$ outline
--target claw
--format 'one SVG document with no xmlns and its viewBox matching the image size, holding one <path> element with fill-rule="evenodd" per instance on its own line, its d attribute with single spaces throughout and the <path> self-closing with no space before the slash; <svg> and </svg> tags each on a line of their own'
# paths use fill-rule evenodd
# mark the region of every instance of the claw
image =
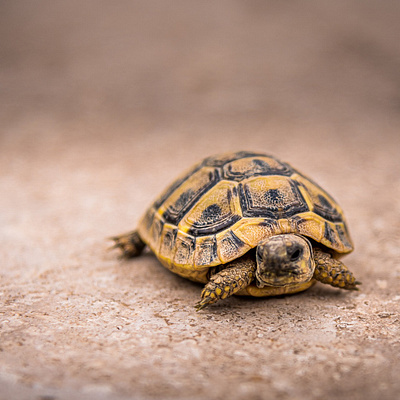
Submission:
<svg viewBox="0 0 400 400">
<path fill-rule="evenodd" d="M 354 286 L 346 288 L 344 289 L 358 291 L 360 290 L 360 288 L 356 286 L 358 285 L 360 285 L 363 283 L 359 281 L 355 281 L 354 284 Z"/>
<path fill-rule="evenodd" d="M 121 249 L 124 250 L 124 248 L 125 244 L 121 241 L 119 237 L 115 236 L 113 237 L 108 237 L 107 240 L 111 240 L 115 242 L 114 244 L 110 246 L 105 250 L 110 251 L 117 249 Z"/>
<path fill-rule="evenodd" d="M 195 308 L 197 312 L 203 309 L 209 305 L 210 303 L 211 305 L 211 299 L 202 299 L 202 300 L 195 304 L 194 308 Z"/>
<path fill-rule="evenodd" d="M 107 251 L 109 251 L 119 248 L 121 248 L 121 244 L 117 242 L 112 245 L 108 247 L 107 246 Z"/>
<path fill-rule="evenodd" d="M 217 300 L 218 299 L 214 296 L 215 297 L 209 296 L 205 296 L 207 297 L 204 297 L 195 305 L 196 311 L 199 311 L 203 309 L 211 304 L 215 303 Z"/>
</svg>

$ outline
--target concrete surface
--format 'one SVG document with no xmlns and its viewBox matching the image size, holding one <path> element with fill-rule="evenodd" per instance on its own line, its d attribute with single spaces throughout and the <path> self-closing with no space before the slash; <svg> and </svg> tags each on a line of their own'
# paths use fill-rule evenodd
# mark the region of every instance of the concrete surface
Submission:
<svg viewBox="0 0 400 400">
<path fill-rule="evenodd" d="M 230 1 L 204 2 L 190 1 L 74 1 L 3 1 L 0 5 L 0 226 L 1 237 L 0 352 L 0 399 L 8 399 L 356 399 L 398 399 L 400 391 L 400 138 L 400 79 L 399 2 L 393 1 Z M 277 155 L 313 177 L 336 197 L 346 212 L 357 250 L 345 259 L 363 285 L 360 293 L 345 293 L 319 284 L 302 294 L 272 299 L 233 298 L 197 314 L 193 309 L 202 287 L 169 273 L 150 255 L 128 262 L 117 261 L 115 252 L 108 252 L 105 237 L 132 229 L 147 205 L 170 180 L 196 160 L 213 153 L 240 149 L 261 150 Z"/>
</svg>

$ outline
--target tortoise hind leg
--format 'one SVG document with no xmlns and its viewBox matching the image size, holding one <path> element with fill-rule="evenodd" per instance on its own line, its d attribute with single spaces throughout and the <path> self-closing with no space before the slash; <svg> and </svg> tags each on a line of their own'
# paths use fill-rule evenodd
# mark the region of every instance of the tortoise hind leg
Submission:
<svg viewBox="0 0 400 400">
<path fill-rule="evenodd" d="M 340 261 L 335 259 L 329 254 L 316 247 L 314 250 L 314 258 L 316 266 L 314 273 L 314 278 L 319 281 L 326 284 L 343 289 L 350 290 L 359 290 L 357 286 L 362 282 L 357 281 L 351 271 Z"/>
<path fill-rule="evenodd" d="M 122 250 L 121 258 L 130 258 L 139 256 L 142 252 L 146 244 L 142 240 L 140 236 L 136 230 L 124 234 L 109 238 L 115 242 L 114 246 L 111 248 L 118 248 Z"/>
<path fill-rule="evenodd" d="M 219 300 L 224 299 L 230 296 L 249 285 L 254 278 L 256 269 L 256 262 L 249 257 L 244 258 L 242 257 L 226 265 L 224 269 L 221 271 L 212 275 L 209 282 L 205 286 L 201 294 L 201 300 L 195 306 L 196 310 L 198 311 Z"/>
</svg>

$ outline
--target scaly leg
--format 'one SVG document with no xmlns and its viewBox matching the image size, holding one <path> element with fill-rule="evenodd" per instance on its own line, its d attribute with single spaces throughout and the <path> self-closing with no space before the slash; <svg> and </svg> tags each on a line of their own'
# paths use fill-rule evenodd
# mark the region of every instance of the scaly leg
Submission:
<svg viewBox="0 0 400 400">
<path fill-rule="evenodd" d="M 314 273 L 314 278 L 323 283 L 336 287 L 348 290 L 359 290 L 357 286 L 362 283 L 356 280 L 351 271 L 340 261 L 335 259 L 329 254 L 318 248 L 314 248 L 314 258 L 316 266 Z"/>
<path fill-rule="evenodd" d="M 201 301 L 197 303 L 195 307 L 198 311 L 219 300 L 224 299 L 230 296 L 249 285 L 254 278 L 256 269 L 256 264 L 255 260 L 248 257 L 244 258 L 240 258 L 226 265 L 226 267 L 221 271 L 212 275 L 209 282 L 205 286 L 201 294 Z"/>
<path fill-rule="evenodd" d="M 111 248 L 118 248 L 122 250 L 121 258 L 130 258 L 139 256 L 143 250 L 146 245 L 141 239 L 137 231 L 130 231 L 132 232 L 109 238 L 115 242 L 114 246 Z"/>
</svg>

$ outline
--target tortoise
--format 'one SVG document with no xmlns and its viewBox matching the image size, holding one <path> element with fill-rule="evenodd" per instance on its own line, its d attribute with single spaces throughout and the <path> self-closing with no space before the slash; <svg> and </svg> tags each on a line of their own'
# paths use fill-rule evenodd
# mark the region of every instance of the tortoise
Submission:
<svg viewBox="0 0 400 400">
<path fill-rule="evenodd" d="M 208 157 L 195 165 L 166 188 L 143 215 L 136 230 L 112 238 L 115 248 L 121 249 L 123 258 L 138 257 L 147 245 L 166 268 L 183 277 L 205 284 L 200 301 L 195 305 L 198 310 L 232 295 L 273 296 L 299 292 L 308 289 L 317 281 L 347 290 L 357 290 L 360 283 L 339 259 L 343 255 L 352 251 L 353 246 L 342 209 L 330 195 L 313 181 L 288 164 L 268 154 L 244 151 Z"/>
</svg>

